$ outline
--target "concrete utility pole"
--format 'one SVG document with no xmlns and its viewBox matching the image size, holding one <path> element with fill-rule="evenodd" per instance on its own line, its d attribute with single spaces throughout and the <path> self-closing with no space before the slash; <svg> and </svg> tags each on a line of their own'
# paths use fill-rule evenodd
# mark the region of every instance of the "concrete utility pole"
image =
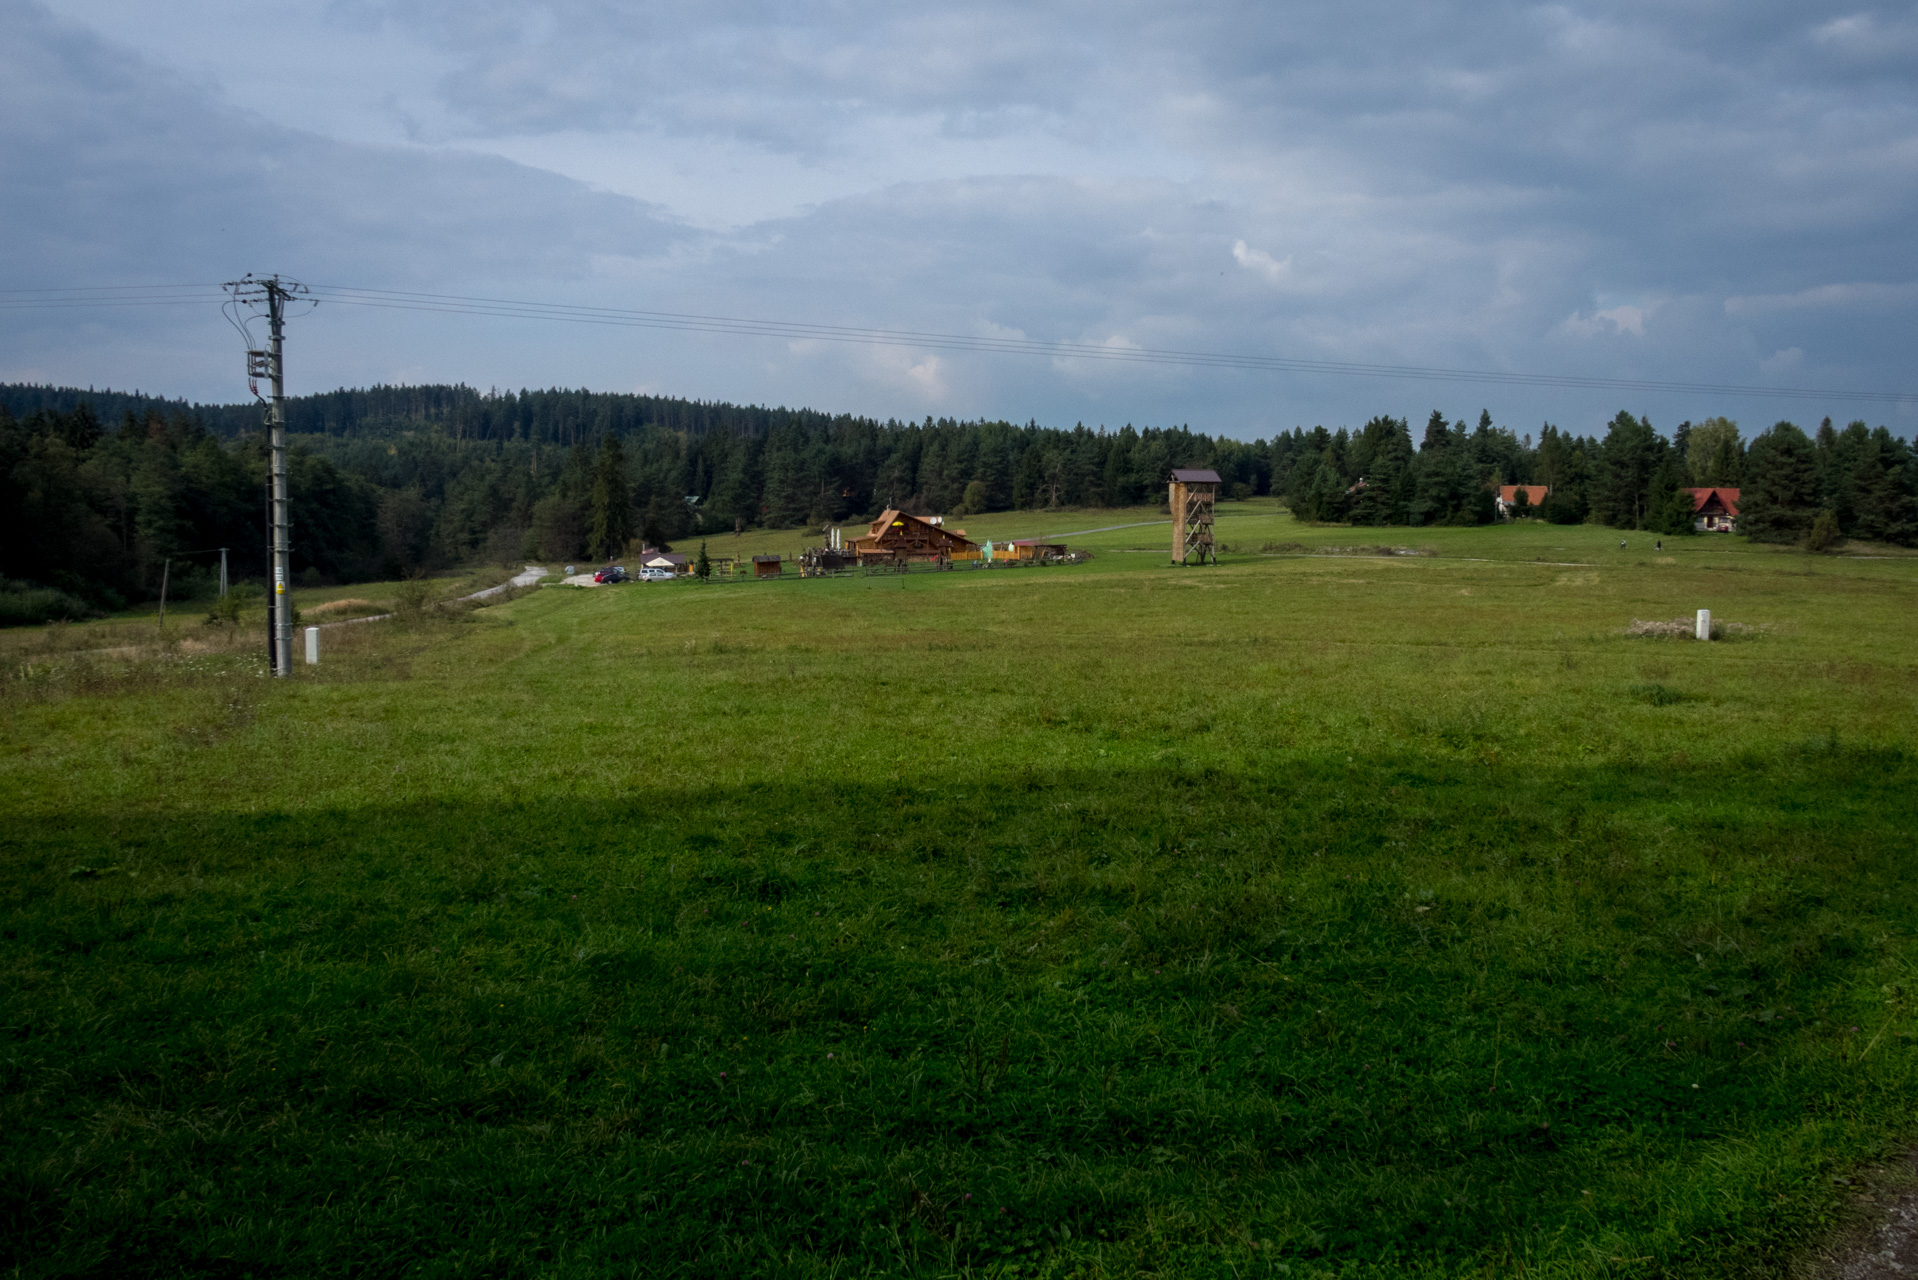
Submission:
<svg viewBox="0 0 1918 1280">
<path fill-rule="evenodd" d="M 272 490 L 272 559 L 274 590 L 273 612 L 274 655 L 273 668 L 277 677 L 290 674 L 292 665 L 290 600 L 286 596 L 290 568 L 285 443 L 283 347 L 284 299 L 277 276 L 264 282 L 270 335 L 266 361 L 271 393 L 267 418 L 270 430 Z"/>
<path fill-rule="evenodd" d="M 247 366 L 250 390 L 260 400 L 257 378 L 267 377 L 271 399 L 263 400 L 270 437 L 270 550 L 273 580 L 270 650 L 274 675 L 284 677 L 291 673 L 293 661 L 291 603 L 287 594 L 290 583 L 288 497 L 286 477 L 283 342 L 287 303 L 306 293 L 305 286 L 273 276 L 259 279 L 250 276 L 225 286 L 232 295 L 228 315 L 247 340 Z M 255 348 L 244 319 L 239 318 L 242 308 L 256 316 L 263 308 L 268 322 L 269 338 L 266 349 Z"/>
</svg>

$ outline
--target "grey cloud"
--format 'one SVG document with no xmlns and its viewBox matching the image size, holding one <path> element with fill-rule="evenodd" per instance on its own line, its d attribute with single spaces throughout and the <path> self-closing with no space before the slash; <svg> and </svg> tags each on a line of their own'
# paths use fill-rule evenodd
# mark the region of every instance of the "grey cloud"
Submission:
<svg viewBox="0 0 1918 1280">
<path fill-rule="evenodd" d="M 9 230 L 8 275 L 31 284 L 36 260 L 65 273 L 82 261 L 103 275 L 147 275 L 157 265 L 202 275 L 231 269 L 235 261 L 293 260 L 309 274 L 357 270 L 395 281 L 439 281 L 458 276 L 536 275 L 559 280 L 586 276 L 594 254 L 650 255 L 667 252 L 689 235 L 635 202 L 492 157 L 420 149 L 353 146 L 255 120 L 218 106 L 201 91 L 30 6 L 0 5 L 0 112 L 12 123 L 0 137 L 0 211 Z"/>
<path fill-rule="evenodd" d="M 808 14 L 777 4 L 687 6 L 607 4 L 599 0 L 556 0 L 540 6 L 398 0 L 390 5 L 356 5 L 356 14 L 387 16 L 461 54 L 464 68 L 441 83 L 445 98 L 483 133 L 583 128 L 656 128 L 739 137 L 800 151 L 830 149 L 835 130 L 855 128 L 867 112 L 941 115 L 953 129 L 976 135 L 1070 110 L 1082 97 L 1074 88 L 1098 62 L 1098 45 L 1064 15 L 1012 4 L 902 6 L 873 3 L 832 6 Z"/>
<path fill-rule="evenodd" d="M 741 3 L 702 8 L 561 0 L 534 7 L 397 0 L 377 10 L 460 52 L 466 68 L 444 82 L 448 100 L 480 134 L 627 126 L 746 140 L 769 149 L 821 156 L 869 145 L 879 120 L 925 116 L 952 136 L 1067 136 L 1092 149 L 1123 153 L 1150 144 L 1238 178 L 1231 197 L 1250 202 L 1302 163 L 1301 179 L 1368 195 L 1439 199 L 1471 188 L 1503 197 L 1479 215 L 1480 234 L 1503 235 L 1537 226 L 1603 246 L 1617 288 L 1722 288 L 1727 236 L 1744 242 L 1739 271 L 1777 263 L 1776 288 L 1799 268 L 1780 250 L 1816 227 L 1898 243 L 1918 178 L 1910 153 L 1918 121 L 1909 80 L 1865 83 L 1831 51 L 1883 45 L 1911 19 L 1834 5 L 1408 4 L 1402 0 L 1272 5 L 797 5 Z M 1141 175 L 1172 176 L 1147 159 Z"/>
<path fill-rule="evenodd" d="M 258 266 L 359 283 L 899 328 L 1414 364 L 1730 382 L 1903 384 L 1917 263 L 1908 233 L 1918 170 L 1911 85 L 1842 72 L 1825 31 L 1848 11 L 1798 7 L 1312 5 L 1308 6 L 804 8 L 390 3 L 334 6 L 341 23 L 403 23 L 464 62 L 446 86 L 480 147 L 489 133 L 639 124 L 811 154 L 856 147 L 909 116 L 953 136 L 1004 135 L 1003 169 L 865 189 L 731 234 L 693 232 L 647 205 L 499 159 L 447 149 L 360 147 L 262 123 L 28 5 L 0 0 L 0 109 L 0 218 L 10 233 L 6 273 L 20 283 L 225 276 Z M 1431 408 L 1587 425 L 1619 407 L 1616 396 L 1444 388 L 640 333 L 553 330 L 507 322 L 362 315 L 328 321 L 338 380 L 407 375 L 505 383 L 566 381 L 882 412 L 1035 414 L 1046 420 L 1180 421 L 1245 432 Z M 1064 137 L 1111 162 L 1101 179 L 1019 162 L 1021 138 Z M 1826 300 L 1832 281 L 1890 281 L 1865 307 Z M 1738 408 L 1703 398 L 1656 410 L 1660 422 Z M 12 351 L 55 350 L 55 338 L 13 331 Z"/>
</svg>

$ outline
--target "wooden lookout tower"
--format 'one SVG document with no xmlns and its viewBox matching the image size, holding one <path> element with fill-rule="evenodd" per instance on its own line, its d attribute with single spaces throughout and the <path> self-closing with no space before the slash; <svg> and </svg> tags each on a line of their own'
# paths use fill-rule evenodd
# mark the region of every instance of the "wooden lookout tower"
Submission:
<svg viewBox="0 0 1918 1280">
<path fill-rule="evenodd" d="M 1222 480 L 1215 471 L 1208 469 L 1175 469 L 1170 472 L 1169 500 L 1173 529 L 1173 562 L 1179 564 L 1216 562 L 1214 543 L 1214 519 L 1216 492 Z"/>
</svg>

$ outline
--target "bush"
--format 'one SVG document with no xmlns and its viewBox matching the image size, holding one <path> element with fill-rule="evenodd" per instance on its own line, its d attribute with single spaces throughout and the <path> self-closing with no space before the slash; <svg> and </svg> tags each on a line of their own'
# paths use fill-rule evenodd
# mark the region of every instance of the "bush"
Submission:
<svg viewBox="0 0 1918 1280">
<path fill-rule="evenodd" d="M 425 579 L 415 579 L 403 582 L 394 594 L 394 612 L 402 618 L 419 618 L 431 608 L 434 591 L 432 584 Z"/>
<path fill-rule="evenodd" d="M 264 596 L 263 588 L 253 583 L 238 583 L 233 585 L 225 597 L 215 597 L 205 618 L 206 626 L 238 626 L 242 613 L 258 605 Z"/>
<path fill-rule="evenodd" d="M 101 615 L 85 602 L 63 591 L 0 579 L 0 626 L 40 625 L 52 621 L 80 621 Z"/>
<path fill-rule="evenodd" d="M 1806 536 L 1805 545 L 1811 552 L 1825 552 L 1833 549 L 1844 541 L 1836 515 L 1831 510 L 1821 510 L 1815 518 Z"/>
</svg>

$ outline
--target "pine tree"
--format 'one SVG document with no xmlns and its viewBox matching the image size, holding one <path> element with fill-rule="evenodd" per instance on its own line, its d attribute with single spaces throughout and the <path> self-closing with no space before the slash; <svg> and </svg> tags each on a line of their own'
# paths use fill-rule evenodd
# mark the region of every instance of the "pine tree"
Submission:
<svg viewBox="0 0 1918 1280">
<path fill-rule="evenodd" d="M 1911 447 L 1881 426 L 1870 433 L 1855 462 L 1852 487 L 1855 510 L 1854 537 L 1903 545 L 1918 545 L 1918 459 Z"/>
<path fill-rule="evenodd" d="M 1746 481 L 1741 490 L 1739 530 L 1754 541 L 1796 543 L 1806 538 L 1819 508 L 1819 477 L 1816 453 L 1812 441 L 1794 424 L 1781 421 L 1753 441 L 1746 456 Z"/>
<path fill-rule="evenodd" d="M 1646 528 L 1646 504 L 1650 482 L 1659 462 L 1663 442 L 1648 422 L 1622 410 L 1609 422 L 1607 435 L 1600 447 L 1591 490 L 1591 510 L 1601 521 L 1615 528 L 1627 529 Z"/>
<path fill-rule="evenodd" d="M 589 553 L 609 560 L 621 555 L 632 536 L 633 517 L 631 487 L 628 479 L 623 449 L 618 435 L 610 432 L 604 437 L 594 469 L 590 502 Z"/>
</svg>

